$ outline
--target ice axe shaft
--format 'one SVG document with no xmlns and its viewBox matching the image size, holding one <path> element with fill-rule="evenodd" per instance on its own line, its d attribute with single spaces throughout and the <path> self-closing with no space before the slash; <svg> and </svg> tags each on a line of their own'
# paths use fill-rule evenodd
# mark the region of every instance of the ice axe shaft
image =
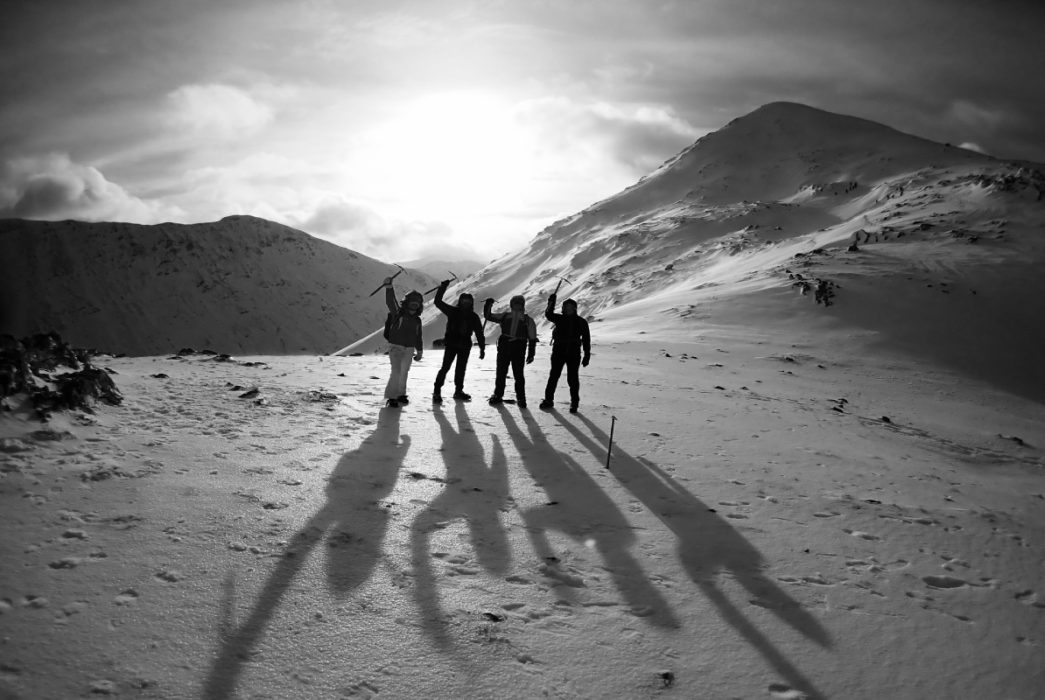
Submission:
<svg viewBox="0 0 1045 700">
<path fill-rule="evenodd" d="M 396 265 L 399 269 L 390 279 L 394 280 L 398 276 L 404 271 L 403 267 L 397 264 Z M 371 297 L 379 291 L 386 285 L 382 284 L 369 295 Z"/>
<path fill-rule="evenodd" d="M 431 289 L 424 292 L 425 295 L 438 290 L 441 285 L 437 285 Z M 451 276 L 451 281 L 456 281 L 459 279 L 454 272 L 450 271 L 449 272 Z"/>
<path fill-rule="evenodd" d="M 559 281 L 554 291 L 553 290 L 553 295 L 557 295 L 558 292 L 562 285 L 564 281 L 572 284 L 567 278 L 559 276 Z"/>
<path fill-rule="evenodd" d="M 609 469 L 612 450 L 613 444 L 613 440 L 615 424 L 617 420 L 615 416 L 611 416 L 611 427 L 610 431 L 608 444 L 606 461 L 605 468 Z"/>
</svg>

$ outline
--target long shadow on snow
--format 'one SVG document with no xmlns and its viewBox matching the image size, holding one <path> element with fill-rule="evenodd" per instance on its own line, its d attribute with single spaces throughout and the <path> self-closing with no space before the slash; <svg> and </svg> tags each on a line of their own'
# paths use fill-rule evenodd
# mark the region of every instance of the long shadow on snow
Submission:
<svg viewBox="0 0 1045 700">
<path fill-rule="evenodd" d="M 509 503 L 507 461 L 497 435 L 493 436 L 493 452 L 489 469 L 485 465 L 482 446 L 462 403 L 456 402 L 455 407 L 456 431 L 441 408 L 437 405 L 432 412 L 441 429 L 441 452 L 445 467 L 446 487 L 415 519 L 411 528 L 411 558 L 415 579 L 414 596 L 426 630 L 441 647 L 449 644 L 431 562 L 430 537 L 432 532 L 443 527 L 451 520 L 460 519 L 467 522 L 472 546 L 479 564 L 488 572 L 500 576 L 507 572 L 511 558 L 508 540 L 498 512 Z"/>
<path fill-rule="evenodd" d="M 523 464 L 534 480 L 546 493 L 550 501 L 547 505 L 531 508 L 521 512 L 535 552 L 543 561 L 542 573 L 565 584 L 558 594 L 568 599 L 570 587 L 582 585 L 578 578 L 558 567 L 559 559 L 548 541 L 547 530 L 556 530 L 580 542 L 593 541 L 617 587 L 634 614 L 648 616 L 653 624 L 663 627 L 677 627 L 679 623 L 665 598 L 652 584 L 639 563 L 629 551 L 636 541 L 631 525 L 617 506 L 587 472 L 572 458 L 560 453 L 550 446 L 532 416 L 524 413 L 525 433 L 507 410 L 499 404 L 498 409 Z"/>
<path fill-rule="evenodd" d="M 815 698 L 823 697 L 815 687 L 729 599 L 717 585 L 716 576 L 725 570 L 753 596 L 752 603 L 768 609 L 801 634 L 823 647 L 831 647 L 829 634 L 815 617 L 806 611 L 763 573 L 766 563 L 761 553 L 734 528 L 654 463 L 647 461 L 640 462 L 615 445 L 609 471 L 677 536 L 680 561 L 691 579 L 717 608 L 724 619 L 738 631 L 789 683 Z M 591 434 L 587 435 L 556 411 L 554 416 L 565 429 L 592 453 L 601 464 L 605 464 L 608 436 L 587 417 L 577 414 Z"/>
<path fill-rule="evenodd" d="M 310 553 L 329 531 L 326 570 L 329 587 L 342 596 L 367 581 L 381 555 L 389 515 L 379 501 L 391 492 L 410 444 L 409 436 L 399 434 L 400 412 L 386 409 L 381 411 L 374 432 L 362 441 L 358 448 L 343 455 L 328 480 L 326 503 L 294 535 L 256 600 L 247 618 L 237 627 L 233 623 L 235 582 L 231 572 L 226 580 L 220 629 L 222 640 L 221 648 L 211 667 L 202 697 L 208 700 L 231 697 L 235 692 L 244 661 L 249 660 L 292 582 L 304 565 Z"/>
</svg>

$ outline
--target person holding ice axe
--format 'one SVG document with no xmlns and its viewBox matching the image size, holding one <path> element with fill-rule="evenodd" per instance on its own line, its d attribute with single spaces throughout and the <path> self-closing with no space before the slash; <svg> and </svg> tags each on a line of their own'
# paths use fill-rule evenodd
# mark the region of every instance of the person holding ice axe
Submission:
<svg viewBox="0 0 1045 700">
<path fill-rule="evenodd" d="M 442 403 L 441 389 L 451 366 L 456 361 L 454 380 L 455 385 L 454 400 L 471 401 L 471 396 L 464 392 L 464 382 L 467 365 L 472 346 L 473 334 L 480 348 L 480 360 L 485 359 L 485 337 L 479 316 L 473 310 L 474 300 L 470 293 L 460 293 L 456 306 L 451 306 L 443 301 L 444 294 L 452 280 L 443 280 L 436 291 L 435 304 L 447 317 L 446 329 L 444 336 L 444 352 L 442 365 L 436 376 L 432 400 L 436 404 Z"/>
<path fill-rule="evenodd" d="M 413 360 L 421 361 L 423 354 L 423 346 L 421 314 L 423 305 L 423 295 L 415 290 L 407 293 L 401 305 L 397 301 L 392 283 L 398 272 L 392 277 L 385 278 L 381 286 L 385 289 L 386 302 L 389 312 L 385 322 L 384 337 L 390 342 L 389 354 L 391 372 L 384 394 L 387 406 L 393 408 L 408 403 L 406 388 L 408 374 Z"/>
<path fill-rule="evenodd" d="M 577 413 L 579 403 L 579 366 L 588 366 L 590 359 L 590 334 L 588 321 L 577 314 L 577 301 L 567 298 L 562 304 L 562 314 L 554 313 L 558 290 L 561 286 L 561 280 L 549 298 L 544 318 L 554 324 L 552 340 L 551 367 L 544 398 L 540 405 L 542 410 L 552 410 L 554 403 L 554 395 L 563 367 L 567 368 L 567 381 L 570 392 L 570 413 Z"/>
<path fill-rule="evenodd" d="M 516 402 L 521 409 L 527 408 L 525 390 L 524 363 L 529 364 L 534 360 L 537 338 L 535 321 L 525 313 L 525 300 L 523 296 L 517 295 L 510 299 L 510 310 L 504 313 L 492 314 L 493 298 L 485 299 L 484 310 L 484 318 L 500 325 L 501 332 L 497 346 L 497 363 L 494 393 L 489 400 L 490 405 L 502 404 L 508 369 L 511 367 L 515 384 Z"/>
</svg>

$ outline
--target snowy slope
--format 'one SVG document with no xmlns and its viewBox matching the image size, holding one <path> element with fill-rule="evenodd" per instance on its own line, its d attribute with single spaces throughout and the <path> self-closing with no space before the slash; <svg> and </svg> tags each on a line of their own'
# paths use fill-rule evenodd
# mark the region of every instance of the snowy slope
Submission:
<svg viewBox="0 0 1045 700">
<path fill-rule="evenodd" d="M 191 225 L 167 224 L 148 226 L 120 223 L 0 221 L 0 293 L 7 313 L 0 318 L 0 332 L 19 336 L 55 330 L 73 344 L 136 355 L 172 352 L 184 347 L 208 348 L 221 352 L 328 353 L 382 323 L 386 312 L 382 295 L 367 296 L 397 268 L 275 223 L 250 216 L 230 216 L 217 222 Z M 408 272 L 396 279 L 402 290 L 431 288 L 436 282 L 424 273 Z"/>
<path fill-rule="evenodd" d="M 497 298 L 499 310 L 514 293 L 528 296 L 530 312 L 539 316 L 559 277 L 569 278 L 558 297 L 576 297 L 599 337 L 627 338 L 646 331 L 690 339 L 717 325 L 831 325 L 863 336 L 870 348 L 916 353 L 1019 392 L 1045 400 L 1045 373 L 1037 350 L 1045 344 L 1045 276 L 1039 273 L 1045 261 L 1045 175 L 1024 163 L 1010 163 L 902 133 L 872 122 L 787 103 L 772 103 L 703 138 L 628 189 L 545 229 L 525 248 L 498 261 L 451 289 Z M 831 307 L 816 305 L 814 293 L 802 294 L 802 279 L 830 281 L 835 295 Z M 379 337 L 353 346 L 354 351 L 377 350 Z M 438 314 L 430 311 L 432 337 L 442 333 Z"/>
</svg>

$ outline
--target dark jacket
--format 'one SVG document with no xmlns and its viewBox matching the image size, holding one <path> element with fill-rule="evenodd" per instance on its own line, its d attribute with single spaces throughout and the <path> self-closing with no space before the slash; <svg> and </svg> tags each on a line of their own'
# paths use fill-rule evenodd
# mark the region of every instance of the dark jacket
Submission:
<svg viewBox="0 0 1045 700">
<path fill-rule="evenodd" d="M 529 315 L 523 314 L 516 330 L 516 335 L 512 336 L 512 312 L 496 313 L 491 313 L 491 307 L 488 303 L 484 308 L 484 319 L 500 324 L 501 332 L 498 342 L 498 348 L 507 345 L 512 346 L 518 343 L 528 343 L 528 356 L 532 358 L 535 353 L 537 336 L 535 323 Z"/>
<path fill-rule="evenodd" d="M 445 347 L 470 347 L 472 343 L 471 339 L 473 334 L 480 348 L 485 348 L 485 338 L 481 321 L 479 315 L 473 310 L 450 305 L 443 301 L 445 287 L 440 286 L 437 291 L 435 299 L 435 306 L 448 317 L 444 335 Z"/>
<path fill-rule="evenodd" d="M 554 313 L 556 298 L 553 294 L 549 299 L 544 317 L 555 325 L 552 335 L 552 344 L 554 353 L 583 351 L 584 356 L 590 355 L 590 334 L 588 321 L 578 314 L 567 315 Z"/>
<path fill-rule="evenodd" d="M 402 307 L 397 302 L 393 288 L 390 286 L 386 288 L 386 304 L 393 317 L 387 338 L 391 344 L 408 347 L 413 347 L 419 352 L 423 350 L 422 328 L 421 313 L 414 315 L 409 313 Z"/>
</svg>

